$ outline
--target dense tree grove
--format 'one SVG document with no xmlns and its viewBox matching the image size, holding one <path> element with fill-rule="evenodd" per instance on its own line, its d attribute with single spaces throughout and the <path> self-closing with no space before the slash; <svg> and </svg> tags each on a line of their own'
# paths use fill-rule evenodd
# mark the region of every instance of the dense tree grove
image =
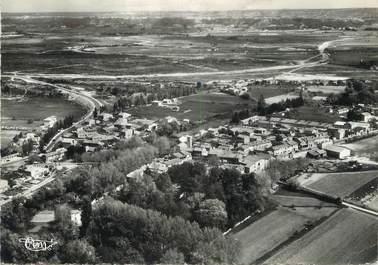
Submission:
<svg viewBox="0 0 378 265">
<path fill-rule="evenodd" d="M 346 89 L 343 93 L 337 95 L 333 94 L 327 97 L 327 102 L 332 105 L 352 106 L 358 104 L 374 104 L 378 102 L 378 95 L 376 92 L 378 89 L 378 82 L 369 83 L 365 83 L 364 81 L 352 79 L 348 81 Z"/>
<path fill-rule="evenodd" d="M 271 203 L 262 195 L 260 186 L 254 174 L 242 174 L 236 170 L 213 168 L 207 173 L 204 165 L 200 163 L 193 163 L 186 162 L 181 165 L 171 167 L 168 172 L 173 182 L 180 186 L 180 193 L 186 194 L 186 204 L 185 208 L 193 208 L 194 212 L 192 220 L 196 220 L 199 224 L 214 226 L 221 228 L 231 227 L 238 222 L 257 210 L 264 210 L 265 207 L 270 207 Z M 203 215 L 209 214 L 209 209 L 217 210 L 216 214 L 205 221 Z M 222 212 L 222 206 L 225 206 L 226 212 Z M 198 194 L 203 194 L 202 198 L 198 199 Z M 190 206 L 194 199 L 194 208 Z M 218 201 L 213 201 L 208 199 L 215 199 Z M 181 204 L 185 201 L 181 200 Z M 213 221 L 209 225 L 210 220 Z"/>
<path fill-rule="evenodd" d="M 198 224 L 189 222 L 180 217 L 174 217 L 170 218 L 156 211 L 143 209 L 139 207 L 121 203 L 118 201 L 110 200 L 102 203 L 94 209 L 89 236 L 94 245 L 101 246 L 101 253 L 104 253 L 103 262 L 115 262 L 130 263 L 141 262 L 155 263 L 163 258 L 163 254 L 167 251 L 174 248 L 184 256 L 185 261 L 192 263 L 231 263 L 235 260 L 237 252 L 236 242 L 231 239 L 226 239 L 219 230 L 211 228 L 205 228 L 201 229 Z"/>
</svg>

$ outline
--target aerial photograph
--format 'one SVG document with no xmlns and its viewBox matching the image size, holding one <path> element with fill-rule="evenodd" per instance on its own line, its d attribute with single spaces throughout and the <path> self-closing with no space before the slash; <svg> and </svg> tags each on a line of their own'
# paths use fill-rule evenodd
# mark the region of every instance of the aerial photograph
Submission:
<svg viewBox="0 0 378 265">
<path fill-rule="evenodd" d="M 1 59 L 0 264 L 206 264 L 265 265 L 286 264 L 315 265 L 378 264 L 378 0 L 14 0 L 1 0 Z"/>
</svg>

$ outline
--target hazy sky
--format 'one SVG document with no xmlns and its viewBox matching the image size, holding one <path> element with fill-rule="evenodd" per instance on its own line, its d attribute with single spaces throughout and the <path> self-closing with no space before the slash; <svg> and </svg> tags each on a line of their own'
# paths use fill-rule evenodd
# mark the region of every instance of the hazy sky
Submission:
<svg viewBox="0 0 378 265">
<path fill-rule="evenodd" d="M 287 9 L 320 8 L 341 8 L 364 7 L 378 7 L 378 0 L 0 0 L 2 12 L 74 12 L 87 11 L 89 12 L 104 11 L 197 11 L 228 10 L 263 9 Z"/>
</svg>

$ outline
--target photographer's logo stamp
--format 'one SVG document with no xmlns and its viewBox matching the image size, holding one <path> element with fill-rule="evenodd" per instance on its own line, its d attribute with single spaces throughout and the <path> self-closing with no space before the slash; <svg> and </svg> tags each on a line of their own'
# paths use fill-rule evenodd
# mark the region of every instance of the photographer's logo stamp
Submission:
<svg viewBox="0 0 378 265">
<path fill-rule="evenodd" d="M 37 252 L 42 251 L 52 250 L 53 246 L 57 244 L 59 242 L 57 242 L 52 239 L 48 241 L 49 240 L 42 240 L 34 239 L 31 237 L 27 237 L 25 238 L 21 238 L 20 237 L 19 242 L 23 243 L 26 249 Z"/>
</svg>

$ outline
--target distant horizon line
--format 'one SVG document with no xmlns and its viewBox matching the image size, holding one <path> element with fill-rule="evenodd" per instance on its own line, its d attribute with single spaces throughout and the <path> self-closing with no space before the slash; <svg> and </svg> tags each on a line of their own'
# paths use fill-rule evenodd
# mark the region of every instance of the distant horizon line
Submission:
<svg viewBox="0 0 378 265">
<path fill-rule="evenodd" d="M 241 9 L 219 10 L 205 10 L 201 11 L 197 10 L 145 10 L 123 11 L 1 11 L 2 14 L 23 14 L 27 13 L 31 14 L 48 13 L 144 13 L 156 13 L 169 12 L 173 13 L 182 12 L 193 12 L 197 13 L 214 12 L 229 12 L 240 11 L 244 12 L 251 11 L 284 11 L 307 10 L 336 10 L 359 9 L 378 9 L 378 7 L 347 7 L 343 8 L 271 8 L 249 9 Z"/>
</svg>

